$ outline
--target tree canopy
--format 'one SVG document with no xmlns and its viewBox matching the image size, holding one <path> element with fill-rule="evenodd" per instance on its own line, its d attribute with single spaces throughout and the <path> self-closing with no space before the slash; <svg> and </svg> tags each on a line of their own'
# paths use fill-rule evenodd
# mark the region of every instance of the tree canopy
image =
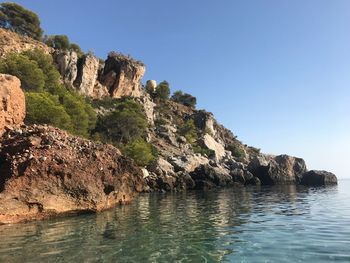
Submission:
<svg viewBox="0 0 350 263">
<path fill-rule="evenodd" d="M 170 90 L 169 83 L 166 81 L 162 81 L 156 88 L 155 93 L 155 97 L 161 99 L 161 100 L 165 100 L 169 99 L 170 94 Z"/>
<path fill-rule="evenodd" d="M 171 98 L 174 101 L 178 103 L 182 104 L 186 106 L 193 107 L 193 109 L 196 105 L 196 101 L 197 103 L 196 97 L 193 96 L 187 93 L 183 93 L 183 92 L 179 90 L 179 91 L 174 92 L 174 93 Z"/>
<path fill-rule="evenodd" d="M 104 116 L 100 116 L 97 122 L 96 128 L 96 132 L 101 134 L 102 138 L 113 143 L 118 144 L 126 144 L 144 135 L 147 127 L 147 122 L 143 112 L 140 104 L 130 99 L 126 99 L 118 102 L 115 106 L 114 110 Z"/>
<path fill-rule="evenodd" d="M 0 4 L 0 27 L 6 28 L 23 35 L 31 37 L 37 40 L 41 39 L 43 32 L 40 26 L 40 21 L 38 15 L 31 11 L 26 9 L 18 4 L 9 2 L 5 2 Z"/>
</svg>

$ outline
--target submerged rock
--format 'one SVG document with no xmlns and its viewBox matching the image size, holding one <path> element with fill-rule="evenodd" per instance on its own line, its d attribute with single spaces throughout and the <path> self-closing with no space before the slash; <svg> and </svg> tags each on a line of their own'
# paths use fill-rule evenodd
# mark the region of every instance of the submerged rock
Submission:
<svg viewBox="0 0 350 263">
<path fill-rule="evenodd" d="M 330 185 L 337 184 L 337 177 L 332 173 L 326 171 L 322 171 L 312 170 L 307 172 L 302 175 L 300 184 L 302 185 L 309 186 L 315 186 Z"/>
<path fill-rule="evenodd" d="M 21 127 L 21 132 L 15 131 L 9 131 L 4 134 L 0 151 L 0 223 L 9 223 L 42 218 L 61 214 L 105 210 L 117 204 L 129 203 L 137 193 L 142 191 L 144 183 L 142 170 L 130 159 L 121 155 L 120 151 L 116 148 L 107 144 L 96 143 L 70 135 L 54 127 L 34 126 Z"/>
</svg>

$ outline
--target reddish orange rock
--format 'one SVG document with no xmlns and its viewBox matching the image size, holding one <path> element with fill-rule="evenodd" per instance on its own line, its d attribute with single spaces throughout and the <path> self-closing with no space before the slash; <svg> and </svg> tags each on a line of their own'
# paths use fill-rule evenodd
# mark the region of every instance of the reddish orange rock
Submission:
<svg viewBox="0 0 350 263">
<path fill-rule="evenodd" d="M 74 213 L 102 211 L 118 204 L 129 203 L 143 188 L 144 184 L 142 171 L 132 160 L 122 155 L 119 150 L 111 145 L 94 142 L 70 135 L 60 129 L 47 126 L 22 126 L 18 129 L 7 131 L 2 138 L 0 152 L 0 223 L 13 223 Z"/>
<path fill-rule="evenodd" d="M 4 131 L 5 127 L 17 125 L 22 123 L 25 117 L 25 99 L 24 94 L 21 88 L 20 80 L 16 77 L 10 75 L 0 74 L 0 136 Z"/>
</svg>

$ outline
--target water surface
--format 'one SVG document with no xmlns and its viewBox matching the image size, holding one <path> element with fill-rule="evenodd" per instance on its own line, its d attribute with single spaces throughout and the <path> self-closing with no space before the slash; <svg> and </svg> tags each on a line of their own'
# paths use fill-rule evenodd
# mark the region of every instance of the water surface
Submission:
<svg viewBox="0 0 350 263">
<path fill-rule="evenodd" d="M 158 194 L 143 194 L 130 205 L 116 208 L 99 214 L 94 214 L 13 225 L 0 225 L 0 262 L 334 262 L 350 262 L 350 180 L 341 180 L 338 186 L 325 188 L 298 188 L 294 186 L 276 187 L 231 188 L 207 192 L 198 192 Z"/>
</svg>

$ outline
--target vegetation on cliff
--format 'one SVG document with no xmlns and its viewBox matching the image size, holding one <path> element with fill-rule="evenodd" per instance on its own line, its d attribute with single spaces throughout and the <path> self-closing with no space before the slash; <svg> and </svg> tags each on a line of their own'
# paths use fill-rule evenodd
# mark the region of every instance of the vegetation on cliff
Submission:
<svg viewBox="0 0 350 263">
<path fill-rule="evenodd" d="M 31 11 L 26 9 L 18 4 L 9 2 L 4 3 L 0 4 L 0 27 L 6 28 L 11 30 L 17 33 L 31 37 L 37 40 L 40 40 L 43 33 L 43 31 L 40 26 L 40 21 L 38 15 Z"/>
<path fill-rule="evenodd" d="M 52 57 L 39 50 L 26 51 L 20 54 L 9 54 L 0 60 L 0 72 L 13 75 L 21 79 L 22 87 L 26 92 L 27 116 L 25 122 L 28 124 L 49 124 L 69 131 L 74 134 L 89 137 L 91 130 L 95 127 L 96 119 L 96 114 L 90 104 L 83 97 L 68 89 L 61 84 L 59 73 L 54 65 Z"/>
</svg>

